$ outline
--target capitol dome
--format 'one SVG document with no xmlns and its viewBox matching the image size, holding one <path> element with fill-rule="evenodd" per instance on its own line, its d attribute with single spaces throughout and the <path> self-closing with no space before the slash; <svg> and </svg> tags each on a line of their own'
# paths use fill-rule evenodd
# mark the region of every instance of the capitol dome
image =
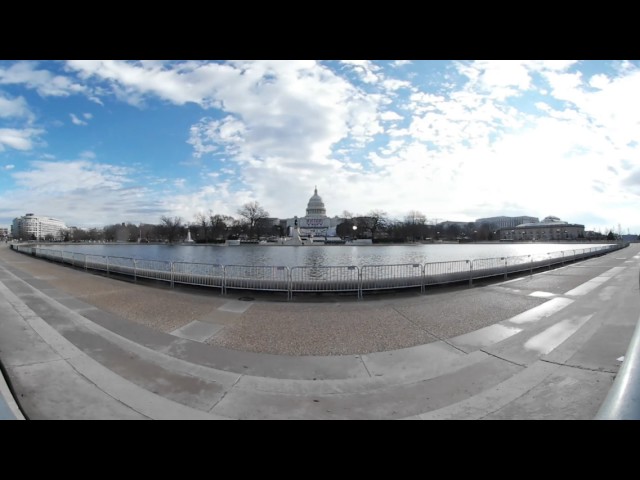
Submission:
<svg viewBox="0 0 640 480">
<path fill-rule="evenodd" d="M 314 195 L 310 199 L 307 206 L 306 213 L 307 217 L 326 217 L 326 209 L 321 197 L 317 194 L 317 186 L 314 190 Z"/>
</svg>

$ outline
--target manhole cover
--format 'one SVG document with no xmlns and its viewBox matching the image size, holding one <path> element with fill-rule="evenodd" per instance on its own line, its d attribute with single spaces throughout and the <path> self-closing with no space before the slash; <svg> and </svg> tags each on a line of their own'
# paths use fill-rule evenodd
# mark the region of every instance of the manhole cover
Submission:
<svg viewBox="0 0 640 480">
<path fill-rule="evenodd" d="M 252 297 L 241 297 L 237 300 L 242 301 L 254 301 L 254 298 Z"/>
</svg>

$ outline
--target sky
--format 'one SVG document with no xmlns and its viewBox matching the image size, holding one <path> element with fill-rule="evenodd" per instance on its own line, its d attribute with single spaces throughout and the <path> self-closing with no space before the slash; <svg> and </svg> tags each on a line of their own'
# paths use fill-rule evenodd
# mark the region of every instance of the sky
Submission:
<svg viewBox="0 0 640 480">
<path fill-rule="evenodd" d="M 400 221 L 411 211 L 421 211 L 429 222 L 468 221 L 490 216 L 555 216 L 592 230 L 640 233 L 640 61 L 514 61 L 373 60 L 347 61 L 280 60 L 236 61 L 11 61 L 0 61 L 0 226 L 8 227 L 15 217 L 30 213 L 60 218 L 69 226 L 88 228 L 123 222 L 159 223 L 162 216 L 180 216 L 185 223 L 194 222 L 198 212 L 237 216 L 239 207 L 255 200 L 275 218 L 302 216 L 316 186 L 330 216 L 381 211 Z"/>
</svg>

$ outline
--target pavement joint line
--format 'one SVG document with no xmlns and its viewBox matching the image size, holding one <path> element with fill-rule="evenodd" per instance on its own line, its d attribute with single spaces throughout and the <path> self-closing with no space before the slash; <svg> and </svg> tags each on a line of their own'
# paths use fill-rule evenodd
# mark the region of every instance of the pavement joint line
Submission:
<svg viewBox="0 0 640 480">
<path fill-rule="evenodd" d="M 242 375 L 239 375 L 235 382 L 227 389 L 225 389 L 221 397 L 216 401 L 214 403 L 210 409 L 209 408 L 208 413 L 214 413 L 212 412 L 216 407 L 238 383 L 244 375 L 240 374 Z"/>
<path fill-rule="evenodd" d="M 466 355 L 469 354 L 465 350 L 450 342 L 449 339 L 442 338 L 435 334 L 431 332 L 423 326 L 414 322 L 407 316 L 401 312 L 394 306 L 392 309 L 410 323 L 419 329 L 423 330 L 426 333 L 432 336 L 438 340 L 461 352 Z"/>
<path fill-rule="evenodd" d="M 373 377 L 370 372 L 364 360 L 362 355 L 358 355 L 358 359 L 359 358 L 369 377 Z"/>
<path fill-rule="evenodd" d="M 478 350 L 488 355 L 493 357 L 511 364 L 525 368 L 528 366 L 526 364 L 522 364 L 508 359 L 495 354 L 487 351 L 486 350 L 482 348 Z"/>
<path fill-rule="evenodd" d="M 591 368 L 579 365 L 557 362 L 541 358 L 538 360 L 548 363 L 560 366 L 568 367 L 580 370 L 596 372 L 601 373 L 606 373 L 617 374 L 619 370 L 599 369 Z"/>
</svg>

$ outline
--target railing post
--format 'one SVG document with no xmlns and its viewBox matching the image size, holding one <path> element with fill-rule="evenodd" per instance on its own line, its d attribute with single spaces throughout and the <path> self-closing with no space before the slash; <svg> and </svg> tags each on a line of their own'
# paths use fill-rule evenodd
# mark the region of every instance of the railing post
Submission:
<svg viewBox="0 0 640 480">
<path fill-rule="evenodd" d="M 425 292 L 426 287 L 425 285 L 426 281 L 425 268 L 425 264 L 422 264 L 421 267 L 421 294 L 424 294 Z"/>
<path fill-rule="evenodd" d="M 172 261 L 170 261 L 170 288 L 174 288 L 174 262 Z"/>
<path fill-rule="evenodd" d="M 285 267 L 287 271 L 287 300 L 290 301 L 292 300 L 292 283 L 291 270 L 289 267 Z"/>
<path fill-rule="evenodd" d="M 137 264 L 135 257 L 133 260 L 134 269 L 133 270 L 134 282 L 138 283 L 137 282 L 137 274 L 136 270 Z"/>
<path fill-rule="evenodd" d="M 223 271 L 222 290 L 222 295 L 225 295 L 226 293 L 226 266 L 223 266 Z"/>
<path fill-rule="evenodd" d="M 109 278 L 110 274 L 109 256 L 105 256 L 106 260 L 106 267 L 107 275 Z"/>
<path fill-rule="evenodd" d="M 469 287 L 473 286 L 472 285 L 473 277 L 473 260 L 468 260 L 466 261 L 470 264 L 469 277 Z"/>
<path fill-rule="evenodd" d="M 507 270 L 508 257 L 503 257 L 500 259 L 504 260 L 504 279 L 506 280 L 508 277 L 508 268 Z"/>
<path fill-rule="evenodd" d="M 357 278 L 358 290 L 358 294 L 357 298 L 362 300 L 363 296 L 363 294 L 362 287 L 363 289 L 362 282 L 362 277 L 360 267 L 356 266 Z"/>
</svg>

